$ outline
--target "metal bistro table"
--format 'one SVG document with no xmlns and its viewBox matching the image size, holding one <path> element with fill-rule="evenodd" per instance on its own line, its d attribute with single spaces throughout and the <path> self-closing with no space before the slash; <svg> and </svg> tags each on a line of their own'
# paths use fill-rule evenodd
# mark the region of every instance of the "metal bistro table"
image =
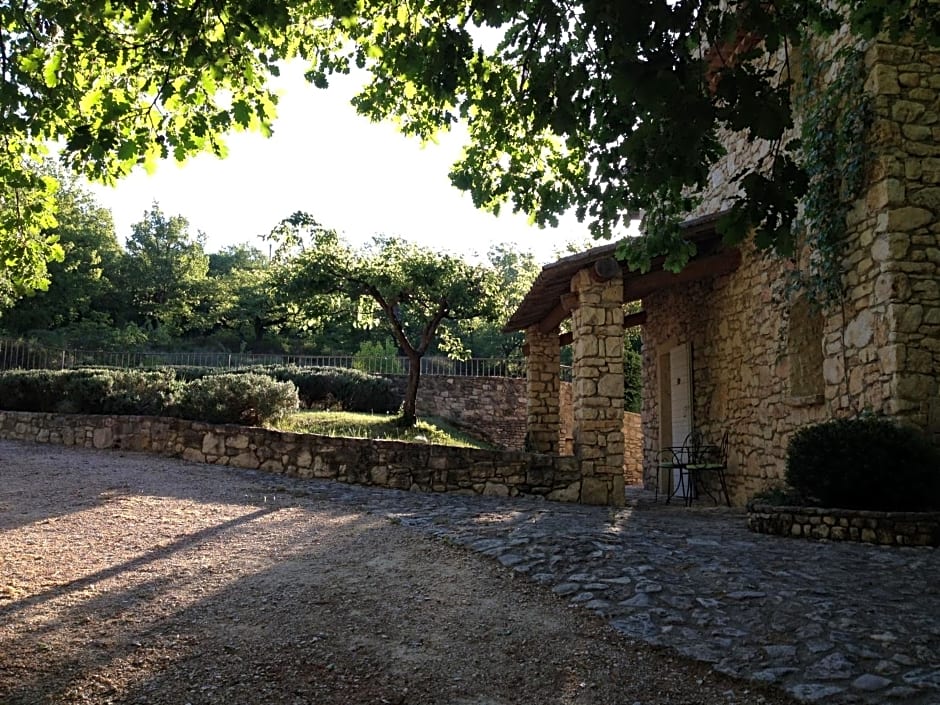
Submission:
<svg viewBox="0 0 940 705">
<path fill-rule="evenodd" d="M 671 485 L 665 494 L 667 504 L 677 495 L 682 496 L 686 506 L 691 506 L 692 502 L 698 498 L 700 491 L 707 495 L 717 506 L 722 493 L 726 504 L 730 507 L 730 500 L 725 477 L 728 453 L 728 431 L 724 433 L 721 442 L 717 445 L 705 444 L 701 432 L 692 430 L 682 445 L 661 448 L 656 481 L 656 495 L 657 501 L 662 481 L 662 473 L 670 473 Z M 718 481 L 717 496 L 709 489 L 709 483 L 703 481 L 708 475 L 714 475 Z"/>
</svg>

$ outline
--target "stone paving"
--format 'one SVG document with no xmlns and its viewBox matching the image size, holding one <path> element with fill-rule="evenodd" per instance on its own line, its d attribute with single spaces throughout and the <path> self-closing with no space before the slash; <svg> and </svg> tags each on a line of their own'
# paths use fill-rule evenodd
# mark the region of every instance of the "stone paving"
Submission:
<svg viewBox="0 0 940 705">
<path fill-rule="evenodd" d="M 549 588 L 571 604 L 596 612 L 623 634 L 712 664 L 716 671 L 779 686 L 805 702 L 940 705 L 940 552 L 931 548 L 894 548 L 846 543 L 815 542 L 749 533 L 743 511 L 723 508 L 688 508 L 655 502 L 644 491 L 628 490 L 628 506 L 622 510 L 545 502 L 399 492 L 271 477 L 272 490 L 320 497 L 388 516 L 390 520 L 483 554 Z"/>
</svg>

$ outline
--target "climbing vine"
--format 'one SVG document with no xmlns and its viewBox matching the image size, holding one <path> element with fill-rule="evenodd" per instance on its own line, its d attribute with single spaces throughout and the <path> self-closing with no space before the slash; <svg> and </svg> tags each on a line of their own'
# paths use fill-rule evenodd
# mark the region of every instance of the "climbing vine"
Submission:
<svg viewBox="0 0 940 705">
<path fill-rule="evenodd" d="M 804 166 L 808 179 L 807 191 L 802 201 L 802 215 L 796 225 L 804 246 L 796 251 L 798 265 L 793 274 L 791 290 L 801 290 L 818 308 L 840 303 L 844 296 L 842 265 L 846 244 L 848 214 L 854 201 L 862 195 L 868 163 L 866 136 L 872 114 L 870 97 L 864 92 L 864 65 L 862 51 L 850 45 L 821 60 L 808 49 L 804 57 L 802 91 L 796 102 L 803 119 L 801 132 Z M 806 254 L 801 261 L 798 250 L 803 249 Z"/>
</svg>

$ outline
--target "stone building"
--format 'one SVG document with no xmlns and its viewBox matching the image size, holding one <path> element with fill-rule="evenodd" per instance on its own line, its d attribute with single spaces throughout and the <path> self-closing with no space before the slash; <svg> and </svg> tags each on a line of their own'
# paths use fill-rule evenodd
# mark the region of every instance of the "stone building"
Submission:
<svg viewBox="0 0 940 705">
<path fill-rule="evenodd" d="M 788 263 L 746 244 L 738 250 L 725 247 L 713 226 L 734 193 L 730 177 L 737 164 L 760 157 L 759 144 L 727 142 L 728 155 L 716 166 L 701 205 L 683 226 L 699 252 L 680 274 L 665 273 L 657 261 L 648 273 L 633 272 L 612 259 L 617 246 L 611 243 L 546 266 L 506 328 L 526 331 L 529 369 L 528 441 L 532 450 L 558 453 L 558 373 L 560 345 L 573 344 L 574 452 L 582 461 L 582 502 L 618 504 L 621 500 L 616 468 L 622 467 L 622 436 L 618 435 L 622 410 L 622 333 L 624 325 L 642 325 L 644 382 L 642 411 L 644 480 L 653 486 L 659 448 L 680 443 L 693 427 L 715 441 L 727 430 L 731 442 L 727 477 L 731 498 L 737 505 L 783 478 L 787 442 L 793 431 L 806 424 L 868 411 L 895 417 L 940 436 L 940 49 L 877 41 L 865 47 L 866 92 L 870 95 L 875 117 L 866 138 L 871 160 L 865 188 L 850 212 L 842 268 L 846 299 L 822 313 L 787 288 Z M 624 318 L 623 303 L 641 300 L 642 312 Z M 558 324 L 571 316 L 571 333 L 561 337 Z"/>
</svg>

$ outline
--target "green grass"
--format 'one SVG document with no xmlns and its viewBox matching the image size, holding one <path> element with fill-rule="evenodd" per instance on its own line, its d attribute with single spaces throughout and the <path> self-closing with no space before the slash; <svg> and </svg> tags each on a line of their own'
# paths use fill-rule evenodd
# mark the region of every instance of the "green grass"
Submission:
<svg viewBox="0 0 940 705">
<path fill-rule="evenodd" d="M 302 411 L 293 414 L 279 421 L 276 425 L 279 430 L 332 436 L 392 440 L 398 440 L 454 446 L 481 448 L 492 448 L 491 445 L 462 433 L 439 418 L 431 417 L 420 419 L 413 428 L 401 428 L 398 424 L 399 416 L 335 411 Z"/>
</svg>

